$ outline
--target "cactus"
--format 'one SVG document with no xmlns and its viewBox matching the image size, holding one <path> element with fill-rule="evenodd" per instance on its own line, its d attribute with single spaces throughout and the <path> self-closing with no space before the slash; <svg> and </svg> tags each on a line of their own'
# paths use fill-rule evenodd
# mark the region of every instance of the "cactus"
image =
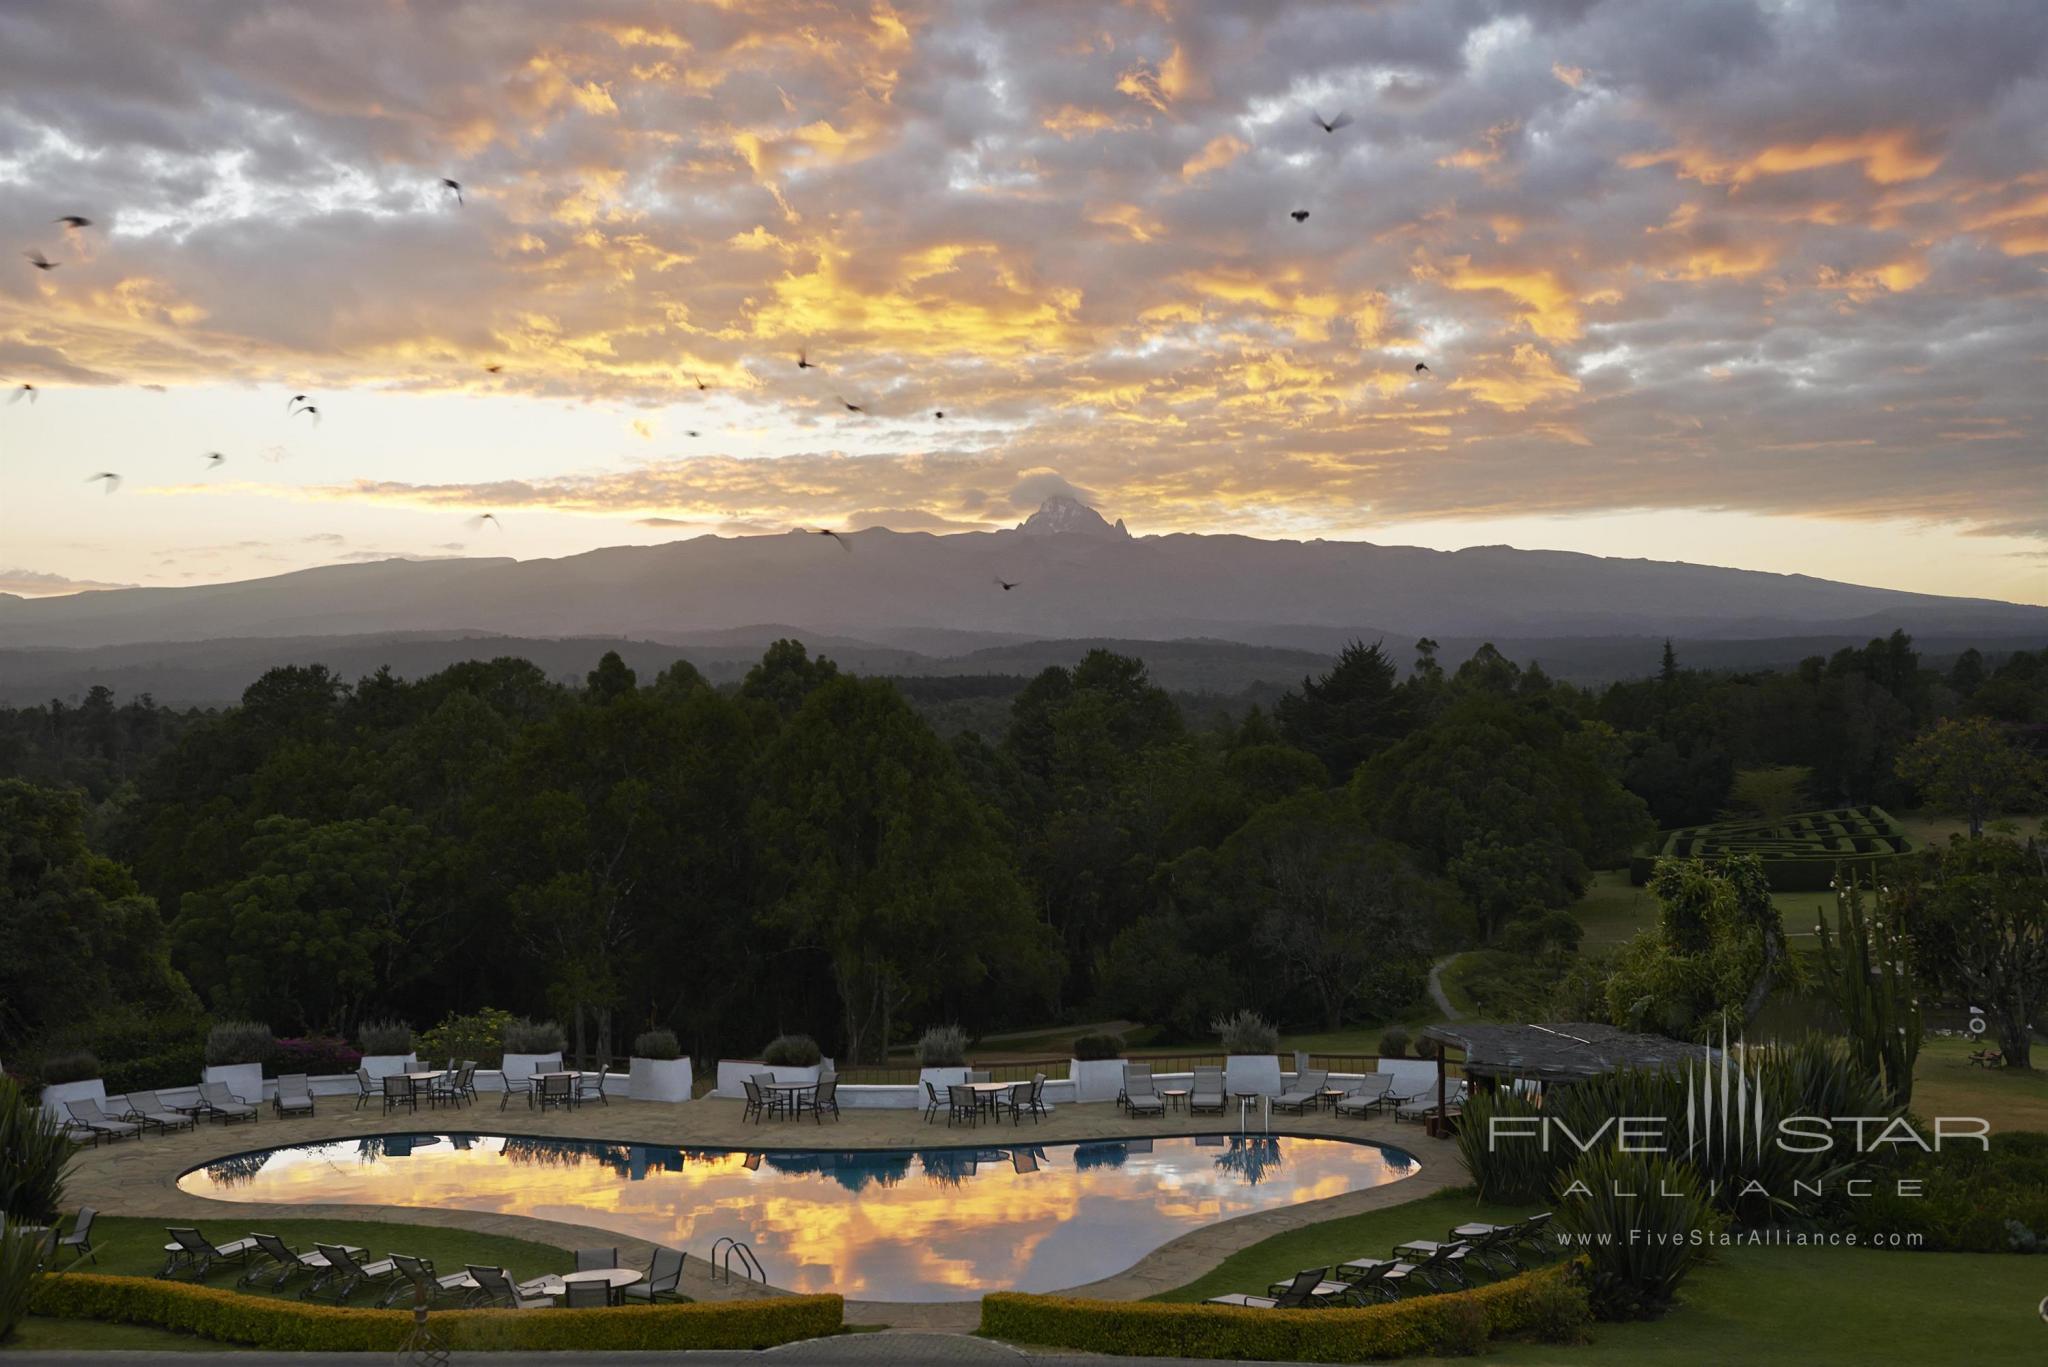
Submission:
<svg viewBox="0 0 2048 1367">
<path fill-rule="evenodd" d="M 1911 959 L 1912 946 L 1898 915 L 1889 908 L 1888 890 L 1877 884 L 1869 889 L 1871 905 L 1866 915 L 1864 886 L 1853 872 L 1841 871 L 1832 884 L 1836 895 L 1836 926 L 1832 933 L 1824 919 L 1816 924 L 1826 985 L 1842 1015 L 1845 1033 L 1858 1063 L 1874 1078 L 1881 1079 L 1894 1104 L 1903 1110 L 1911 1101 L 1914 1065 L 1921 1044 L 1922 1024 Z"/>
</svg>

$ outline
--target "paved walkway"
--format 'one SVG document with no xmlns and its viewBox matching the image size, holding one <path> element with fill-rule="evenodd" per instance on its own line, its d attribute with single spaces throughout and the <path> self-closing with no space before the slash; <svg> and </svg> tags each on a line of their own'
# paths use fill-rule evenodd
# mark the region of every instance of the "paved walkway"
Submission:
<svg viewBox="0 0 2048 1367">
<path fill-rule="evenodd" d="M 679 1105 L 618 1101 L 608 1106 L 536 1113 L 516 1101 L 503 1112 L 489 1093 L 480 1103 L 455 1111 L 383 1116 L 380 1107 L 353 1110 L 348 1098 L 320 1098 L 316 1117 L 229 1126 L 204 1124 L 194 1131 L 103 1146 L 80 1153 L 67 1189 L 71 1201 L 96 1206 L 103 1214 L 203 1222 L 222 1227 L 247 1224 L 252 1205 L 181 1192 L 176 1179 L 194 1167 L 252 1149 L 372 1135 L 457 1129 L 479 1133 L 734 1148 L 910 1149 L 998 1142 L 1025 1135 L 1035 1144 L 1238 1132 L 1235 1118 L 1172 1116 L 1164 1120 L 1132 1120 L 1112 1103 L 1060 1106 L 1040 1124 L 956 1129 L 924 1124 L 917 1110 L 848 1110 L 841 1121 L 749 1123 L 739 1102 L 705 1098 Z M 1419 1126 L 1380 1118 L 1364 1121 L 1322 1113 L 1275 1118 L 1274 1133 L 1372 1140 L 1402 1148 L 1421 1160 L 1418 1172 L 1390 1184 L 1289 1207 L 1252 1213 L 1191 1232 L 1160 1247 L 1123 1273 L 1075 1290 L 1110 1299 L 1137 1299 L 1184 1284 L 1211 1269 L 1229 1254 L 1283 1230 L 1419 1198 L 1467 1180 L 1454 1143 L 1427 1139 Z M 646 1263 L 653 1247 L 643 1240 L 592 1225 L 495 1212 L 374 1205 L 265 1202 L 261 1208 L 272 1216 L 429 1224 L 528 1239 L 560 1246 L 616 1245 L 626 1261 Z M 978 1323 L 978 1303 L 925 1304 L 849 1301 L 848 1322 L 925 1330 L 964 1332 Z M 768 1287 L 713 1282 L 698 1249 L 687 1265 L 685 1292 L 703 1300 L 778 1294 Z"/>
<path fill-rule="evenodd" d="M 1432 963 L 1427 979 L 1427 990 L 1435 1005 L 1448 1021 L 1453 1022 L 1463 1019 L 1463 1013 L 1454 1006 L 1442 985 L 1441 974 L 1459 955 L 1453 954 L 1439 959 Z"/>
</svg>

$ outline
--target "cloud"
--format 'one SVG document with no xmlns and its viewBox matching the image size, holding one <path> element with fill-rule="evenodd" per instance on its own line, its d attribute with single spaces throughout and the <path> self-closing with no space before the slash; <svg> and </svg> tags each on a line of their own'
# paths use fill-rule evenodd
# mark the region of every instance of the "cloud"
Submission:
<svg viewBox="0 0 2048 1367">
<path fill-rule="evenodd" d="M 130 584 L 71 578 L 59 574 L 16 568 L 0 568 L 0 594 L 11 594 L 26 597 L 54 596 L 85 591 L 134 587 Z"/>
</svg>

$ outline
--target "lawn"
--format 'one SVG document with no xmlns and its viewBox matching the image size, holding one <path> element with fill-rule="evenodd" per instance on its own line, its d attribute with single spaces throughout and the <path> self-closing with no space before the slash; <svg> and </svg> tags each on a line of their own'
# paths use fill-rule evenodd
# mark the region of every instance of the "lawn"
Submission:
<svg viewBox="0 0 2048 1367">
<path fill-rule="evenodd" d="M 1986 1069 L 1968 1064 L 1967 1055 L 1974 1050 L 1996 1046 L 1956 1037 L 1936 1037 L 1924 1041 L 1915 1066 L 1912 1111 L 1923 1116 L 1979 1116 L 1991 1122 L 1994 1133 L 2015 1130 L 2048 1131 L 2048 1073 L 2039 1065 L 2048 1061 L 2048 1048 L 2036 1047 L 2036 1067 L 2029 1069 Z M 2048 1267 L 2043 1267 L 2043 1292 L 2048 1294 Z"/>
</svg>

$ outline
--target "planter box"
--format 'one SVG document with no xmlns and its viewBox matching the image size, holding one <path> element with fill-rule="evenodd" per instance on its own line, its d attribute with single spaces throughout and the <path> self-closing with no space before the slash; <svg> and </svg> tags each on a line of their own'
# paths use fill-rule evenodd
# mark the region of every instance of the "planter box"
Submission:
<svg viewBox="0 0 2048 1367">
<path fill-rule="evenodd" d="M 87 1079 L 65 1083 L 49 1084 L 43 1088 L 41 1103 L 44 1109 L 60 1119 L 69 1120 L 69 1114 L 64 1105 L 68 1101 L 88 1099 L 99 1102 L 107 1100 L 103 1079 Z"/>
<path fill-rule="evenodd" d="M 919 1084 L 917 1090 L 919 1107 L 928 1104 L 924 1085 L 929 1082 L 937 1091 L 942 1105 L 946 1099 L 948 1086 L 966 1083 L 969 1070 L 966 1066 L 930 1067 L 920 1069 Z"/>
<path fill-rule="evenodd" d="M 693 1074 L 691 1060 L 686 1057 L 670 1060 L 661 1060 L 631 1057 L 627 1094 L 632 1100 L 676 1103 L 691 1101 L 693 1089 Z"/>
<path fill-rule="evenodd" d="M 1123 1089 L 1125 1059 L 1105 1060 L 1070 1060 L 1068 1078 L 1073 1085 L 1075 1098 L 1082 1102 L 1097 1102 L 1114 1101 Z"/>
<path fill-rule="evenodd" d="M 231 1095 L 251 1104 L 260 1104 L 265 1098 L 263 1066 L 257 1062 L 204 1067 L 203 1081 L 225 1083 Z"/>
<path fill-rule="evenodd" d="M 385 1055 L 374 1056 L 364 1055 L 361 1061 L 361 1067 L 368 1071 L 374 1084 L 386 1076 L 418 1070 L 419 1062 L 416 1053 L 403 1056 Z"/>
<path fill-rule="evenodd" d="M 1226 1090 L 1233 1094 L 1254 1093 L 1269 1096 L 1279 1095 L 1283 1090 L 1281 1069 L 1277 1055 L 1229 1055 L 1226 1060 L 1225 1075 Z"/>
<path fill-rule="evenodd" d="M 920 1110 L 926 1104 L 922 1087 L 909 1084 L 862 1084 L 839 1086 L 836 1095 L 842 1109 L 887 1109 Z"/>
</svg>

